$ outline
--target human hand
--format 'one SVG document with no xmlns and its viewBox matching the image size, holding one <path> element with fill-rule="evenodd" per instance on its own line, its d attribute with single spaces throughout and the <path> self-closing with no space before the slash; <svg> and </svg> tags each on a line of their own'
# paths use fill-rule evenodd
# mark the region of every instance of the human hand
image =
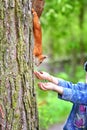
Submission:
<svg viewBox="0 0 87 130">
<path fill-rule="evenodd" d="M 61 86 L 59 86 L 50 82 L 45 83 L 41 82 L 39 84 L 38 82 L 38 87 L 42 90 L 47 91 L 48 90 L 52 90 L 62 95 L 63 93 L 63 87 Z"/>
<path fill-rule="evenodd" d="M 51 75 L 49 73 L 45 72 L 43 72 L 35 71 L 34 73 L 37 78 L 41 80 L 49 80 L 50 82 L 50 79 Z"/>
<path fill-rule="evenodd" d="M 41 82 L 39 84 L 38 82 L 38 87 L 43 90 L 45 91 L 48 90 L 56 90 L 57 85 L 54 84 L 50 82 L 45 83 Z"/>
</svg>

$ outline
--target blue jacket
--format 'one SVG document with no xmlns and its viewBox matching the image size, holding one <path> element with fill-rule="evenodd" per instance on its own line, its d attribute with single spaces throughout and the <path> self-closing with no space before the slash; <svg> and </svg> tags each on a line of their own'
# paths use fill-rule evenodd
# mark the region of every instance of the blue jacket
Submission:
<svg viewBox="0 0 87 130">
<path fill-rule="evenodd" d="M 63 94 L 61 95 L 58 94 L 58 97 L 61 99 L 72 102 L 73 104 L 73 106 L 69 116 L 67 120 L 63 130 L 87 130 L 87 84 L 85 83 L 78 82 L 77 84 L 74 84 L 70 82 L 63 80 L 59 80 L 58 86 L 62 86 L 64 89 Z"/>
</svg>

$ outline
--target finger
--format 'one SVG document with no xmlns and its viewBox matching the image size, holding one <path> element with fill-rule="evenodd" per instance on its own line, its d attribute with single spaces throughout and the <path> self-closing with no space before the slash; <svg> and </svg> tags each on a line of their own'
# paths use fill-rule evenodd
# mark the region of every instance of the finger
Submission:
<svg viewBox="0 0 87 130">
<path fill-rule="evenodd" d="M 44 84 L 42 84 L 42 88 L 44 91 L 48 90 Z"/>
<path fill-rule="evenodd" d="M 42 79 L 42 74 L 40 72 L 36 72 L 35 75 L 40 79 Z"/>
<path fill-rule="evenodd" d="M 37 71 L 35 71 L 34 74 L 37 75 L 40 73 Z"/>
<path fill-rule="evenodd" d="M 40 79 L 40 74 L 39 76 L 38 72 L 34 72 L 35 76 L 39 79 Z"/>
<path fill-rule="evenodd" d="M 34 71 L 34 73 L 36 76 L 38 72 L 36 71 Z"/>
<path fill-rule="evenodd" d="M 38 74 L 42 74 L 44 73 L 40 71 L 36 71 L 33 73 Z"/>
<path fill-rule="evenodd" d="M 47 90 L 45 86 L 44 87 L 44 83 L 38 83 L 39 88 L 45 91 Z"/>
<path fill-rule="evenodd" d="M 42 79 L 43 78 L 39 75 L 41 74 L 37 74 L 38 79 Z"/>
</svg>

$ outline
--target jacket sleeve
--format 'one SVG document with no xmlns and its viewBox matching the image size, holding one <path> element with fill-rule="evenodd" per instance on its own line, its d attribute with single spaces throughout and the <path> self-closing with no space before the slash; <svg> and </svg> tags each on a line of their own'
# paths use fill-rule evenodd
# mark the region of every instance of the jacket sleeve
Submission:
<svg viewBox="0 0 87 130">
<path fill-rule="evenodd" d="M 63 94 L 62 95 L 58 94 L 58 97 L 61 99 L 72 102 L 73 103 L 82 104 L 87 105 L 87 85 L 84 83 L 80 83 L 74 84 L 70 82 L 64 80 L 60 80 L 58 85 L 63 87 Z"/>
</svg>

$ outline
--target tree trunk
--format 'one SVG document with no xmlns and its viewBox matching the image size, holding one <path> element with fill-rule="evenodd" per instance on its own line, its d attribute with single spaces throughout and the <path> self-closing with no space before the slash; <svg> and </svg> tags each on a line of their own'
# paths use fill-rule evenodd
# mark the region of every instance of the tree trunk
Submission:
<svg viewBox="0 0 87 130">
<path fill-rule="evenodd" d="M 31 11 L 32 1 L 30 0 L 0 0 L 0 130 L 39 130 L 38 119 L 37 107 L 36 100 L 36 95 L 34 85 L 33 64 L 33 57 L 32 52 L 33 46 L 32 19 Z"/>
</svg>

